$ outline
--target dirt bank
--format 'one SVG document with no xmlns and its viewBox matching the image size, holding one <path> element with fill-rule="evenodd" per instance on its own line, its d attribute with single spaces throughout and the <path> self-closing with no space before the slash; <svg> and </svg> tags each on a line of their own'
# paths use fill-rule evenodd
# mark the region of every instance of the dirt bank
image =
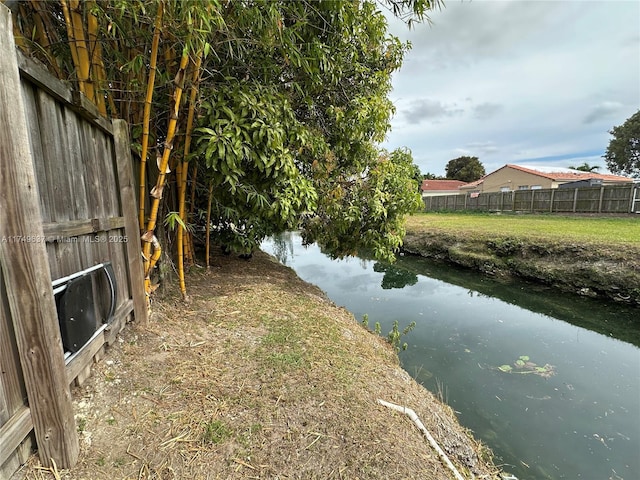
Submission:
<svg viewBox="0 0 640 480">
<path fill-rule="evenodd" d="M 403 479 L 452 479 L 453 475 L 408 417 L 377 404 L 377 398 L 411 407 L 465 478 L 498 478 L 487 451 L 458 424 L 453 411 L 416 383 L 400 368 L 396 353 L 384 339 L 365 330 L 347 311 L 329 302 L 320 290 L 300 280 L 293 272 L 259 251 L 249 262 L 230 257 L 216 257 L 212 270 L 192 272 L 188 282 L 192 302 L 186 306 L 173 289 L 153 304 L 154 314 L 147 327 L 129 327 L 116 345 L 110 347 L 86 384 L 73 392 L 82 454 L 76 468 L 57 472 L 40 469 L 35 456 L 16 478 L 43 479 Z"/>
<path fill-rule="evenodd" d="M 480 271 L 487 275 L 502 276 L 511 275 L 538 282 L 572 293 L 640 306 L 640 244 L 619 245 L 585 244 L 566 243 L 555 241 L 530 240 L 493 234 L 489 236 L 461 231 L 456 233 L 422 229 L 409 226 L 403 248 L 406 253 L 443 260 Z"/>
</svg>

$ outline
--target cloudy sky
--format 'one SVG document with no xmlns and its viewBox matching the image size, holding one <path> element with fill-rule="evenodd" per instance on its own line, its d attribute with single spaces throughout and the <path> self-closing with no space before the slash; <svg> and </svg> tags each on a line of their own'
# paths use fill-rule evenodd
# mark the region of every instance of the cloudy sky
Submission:
<svg viewBox="0 0 640 480">
<path fill-rule="evenodd" d="M 423 172 L 444 175 L 446 162 L 462 155 L 478 156 L 488 173 L 508 163 L 556 166 L 601 165 L 600 173 L 607 173 L 603 155 L 611 137 L 607 132 L 614 126 L 621 124 L 640 108 L 640 2 L 636 0 L 622 1 L 600 1 L 448 0 L 444 9 L 431 13 L 432 25 L 420 24 L 410 30 L 399 20 L 390 18 L 389 31 L 403 40 L 409 40 L 413 47 L 406 57 L 402 68 L 394 77 L 391 97 L 397 109 L 385 147 L 389 149 L 405 146 L 412 150 L 415 162 Z"/>
</svg>

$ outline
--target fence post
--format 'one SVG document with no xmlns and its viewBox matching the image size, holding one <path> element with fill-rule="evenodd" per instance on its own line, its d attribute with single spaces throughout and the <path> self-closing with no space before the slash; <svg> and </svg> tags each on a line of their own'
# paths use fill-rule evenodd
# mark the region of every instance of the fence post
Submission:
<svg viewBox="0 0 640 480">
<path fill-rule="evenodd" d="M 550 191 L 550 213 L 554 212 L 553 211 L 554 197 L 555 189 L 552 188 Z"/>
<path fill-rule="evenodd" d="M 0 210 L 0 255 L 8 302 L 14 328 L 40 459 L 43 465 L 50 467 L 55 462 L 59 468 L 71 468 L 78 458 L 79 446 L 69 387 L 65 370 L 64 357 L 51 281 L 35 175 L 33 166 L 13 34 L 11 13 L 8 8 L 0 4 L 0 51 L 5 52 L 0 57 Z"/>
<path fill-rule="evenodd" d="M 531 203 L 530 207 L 531 213 L 534 213 L 534 206 L 535 190 L 531 190 Z"/>
<path fill-rule="evenodd" d="M 599 201 L 598 206 L 598 213 L 600 213 L 602 212 L 602 208 L 604 192 L 605 189 L 604 186 L 601 186 L 600 189 Z"/>
<path fill-rule="evenodd" d="M 575 213 L 576 213 L 577 204 L 578 192 L 578 188 L 575 188 L 574 191 L 574 195 L 572 212 Z"/>
<path fill-rule="evenodd" d="M 632 185 L 630 191 L 630 196 L 629 213 L 634 213 L 635 209 L 635 205 L 637 197 L 637 193 L 640 188 L 635 186 L 636 185 Z"/>
<path fill-rule="evenodd" d="M 137 203 L 133 176 L 128 129 L 126 121 L 122 120 L 113 120 L 113 127 L 115 152 L 120 190 L 121 203 L 125 220 L 125 232 L 128 238 L 126 249 L 131 291 L 133 299 L 135 320 L 141 324 L 146 324 L 148 317 L 148 311 L 144 288 L 144 280 L 143 267 L 141 259 L 140 233 L 137 221 Z"/>
</svg>

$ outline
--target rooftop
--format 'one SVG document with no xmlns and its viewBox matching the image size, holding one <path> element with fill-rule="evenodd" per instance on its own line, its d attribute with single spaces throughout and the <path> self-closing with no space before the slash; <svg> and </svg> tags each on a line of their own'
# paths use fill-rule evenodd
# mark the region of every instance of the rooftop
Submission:
<svg viewBox="0 0 640 480">
<path fill-rule="evenodd" d="M 586 172 L 563 167 L 508 164 L 501 168 L 508 167 L 547 178 L 553 180 L 561 180 L 572 181 L 592 179 L 598 179 L 610 181 L 627 182 L 632 182 L 633 180 L 629 178 L 621 176 L 609 174 L 602 174 L 594 172 Z"/>
<path fill-rule="evenodd" d="M 457 190 L 461 186 L 466 183 L 458 180 L 434 180 L 426 179 L 422 181 L 421 191 L 453 191 Z"/>
</svg>

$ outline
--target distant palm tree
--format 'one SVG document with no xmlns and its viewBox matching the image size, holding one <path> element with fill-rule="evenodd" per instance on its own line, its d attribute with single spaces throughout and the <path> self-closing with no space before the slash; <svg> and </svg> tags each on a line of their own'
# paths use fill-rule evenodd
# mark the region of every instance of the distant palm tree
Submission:
<svg viewBox="0 0 640 480">
<path fill-rule="evenodd" d="M 577 167 L 573 166 L 568 167 L 571 169 L 580 171 L 589 172 L 591 173 L 601 168 L 601 167 L 596 165 L 592 166 L 591 166 L 586 162 L 583 163 L 583 164 Z"/>
</svg>

